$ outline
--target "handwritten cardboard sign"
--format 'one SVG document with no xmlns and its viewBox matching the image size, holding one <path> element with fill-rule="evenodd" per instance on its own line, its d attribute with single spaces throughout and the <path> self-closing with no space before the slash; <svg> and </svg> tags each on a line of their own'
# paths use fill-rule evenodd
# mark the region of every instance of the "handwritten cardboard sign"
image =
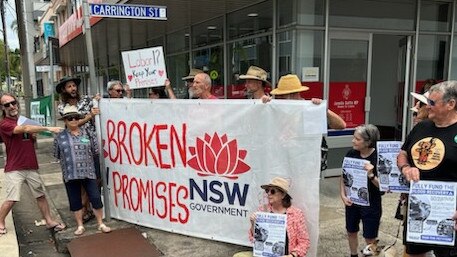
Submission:
<svg viewBox="0 0 457 257">
<path fill-rule="evenodd" d="M 163 48 L 161 47 L 156 47 L 122 52 L 122 56 L 127 83 L 128 83 L 131 89 L 145 88 L 152 87 L 163 86 L 167 77 L 165 64 L 163 52 Z"/>
</svg>

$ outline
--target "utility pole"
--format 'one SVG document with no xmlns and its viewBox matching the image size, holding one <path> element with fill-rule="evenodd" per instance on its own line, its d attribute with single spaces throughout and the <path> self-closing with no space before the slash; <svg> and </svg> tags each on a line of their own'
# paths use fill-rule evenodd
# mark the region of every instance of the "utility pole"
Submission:
<svg viewBox="0 0 457 257">
<path fill-rule="evenodd" d="M 4 1 L 8 1 L 6 0 L 0 0 L 1 17 L 2 23 L 2 29 L 4 38 L 5 58 L 6 77 L 7 87 L 7 91 L 9 92 L 11 91 L 10 78 L 9 56 L 9 51 L 8 46 L 6 26 L 5 19 L 5 14 Z"/>
</svg>

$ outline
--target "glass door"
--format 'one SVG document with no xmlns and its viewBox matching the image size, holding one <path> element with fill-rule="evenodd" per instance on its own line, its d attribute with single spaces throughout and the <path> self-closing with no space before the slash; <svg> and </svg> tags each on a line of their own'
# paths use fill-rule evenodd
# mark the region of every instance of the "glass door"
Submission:
<svg viewBox="0 0 457 257">
<path fill-rule="evenodd" d="M 372 35 L 368 33 L 336 32 L 329 32 L 328 48 L 326 74 L 326 85 L 324 88 L 324 93 L 328 102 L 328 108 L 336 113 L 344 119 L 347 125 L 347 129 L 343 130 L 329 130 L 327 141 L 330 149 L 328 157 L 328 161 L 329 169 L 324 172 L 323 176 L 331 176 L 340 175 L 340 169 L 342 160 L 345 155 L 352 145 L 351 141 L 354 129 L 357 125 L 368 123 L 370 107 L 371 56 L 372 40 Z"/>
</svg>

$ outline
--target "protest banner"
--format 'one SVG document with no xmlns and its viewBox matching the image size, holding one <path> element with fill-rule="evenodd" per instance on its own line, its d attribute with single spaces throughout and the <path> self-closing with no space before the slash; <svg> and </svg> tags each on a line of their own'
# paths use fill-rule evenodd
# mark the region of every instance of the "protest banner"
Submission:
<svg viewBox="0 0 457 257">
<path fill-rule="evenodd" d="M 409 193 L 409 184 L 397 166 L 397 157 L 401 149 L 402 142 L 398 141 L 377 141 L 377 169 L 380 186 L 380 191 L 385 191 L 405 193 Z"/>
<path fill-rule="evenodd" d="M 420 181 L 411 183 L 407 219 L 408 224 L 407 227 L 406 240 L 409 242 L 428 244 L 454 246 L 455 234 L 454 226 L 455 222 L 452 218 L 456 209 L 456 195 L 457 183 L 453 182 L 431 181 L 420 180 Z"/>
<path fill-rule="evenodd" d="M 370 206 L 369 199 L 368 182 L 367 173 L 363 166 L 368 162 L 367 160 L 345 157 L 343 160 L 343 167 L 342 165 L 343 173 L 343 180 L 345 185 L 346 195 L 353 203 L 362 206 Z"/>
<path fill-rule="evenodd" d="M 135 89 L 161 86 L 165 85 L 165 81 L 167 78 L 166 70 L 163 52 L 163 48 L 161 47 L 156 47 L 127 51 L 123 51 L 122 56 L 126 80 L 131 89 Z"/>
<path fill-rule="evenodd" d="M 141 225 L 178 233 L 237 244 L 252 246 L 247 236 L 250 226 L 249 215 L 257 210 L 258 206 L 265 203 L 266 196 L 260 185 L 267 183 L 274 177 L 279 176 L 292 180 L 290 193 L 293 198 L 293 204 L 304 211 L 311 240 L 311 248 L 308 256 L 316 256 L 318 240 L 320 149 L 323 125 L 326 121 L 326 104 L 316 105 L 308 101 L 274 101 L 264 105 L 258 100 L 190 100 L 102 99 L 100 103 L 101 115 L 102 147 L 105 160 L 112 217 Z"/>
</svg>

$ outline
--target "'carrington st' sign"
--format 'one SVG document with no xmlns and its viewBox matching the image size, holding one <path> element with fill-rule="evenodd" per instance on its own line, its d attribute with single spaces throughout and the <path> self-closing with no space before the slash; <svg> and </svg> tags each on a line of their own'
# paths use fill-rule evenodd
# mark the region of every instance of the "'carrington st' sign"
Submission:
<svg viewBox="0 0 457 257">
<path fill-rule="evenodd" d="M 146 19 L 163 20 L 167 20 L 167 8 L 164 6 L 133 5 L 115 4 L 90 4 L 90 12 L 91 16 L 100 17 L 123 18 Z"/>
</svg>

